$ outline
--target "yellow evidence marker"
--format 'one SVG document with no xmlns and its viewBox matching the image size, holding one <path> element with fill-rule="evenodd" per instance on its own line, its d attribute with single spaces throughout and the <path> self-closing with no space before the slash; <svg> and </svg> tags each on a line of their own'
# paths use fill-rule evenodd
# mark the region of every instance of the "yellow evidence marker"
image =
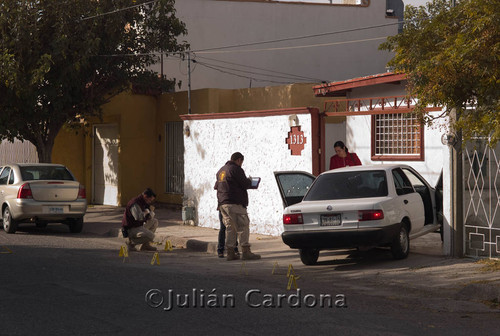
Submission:
<svg viewBox="0 0 500 336">
<path fill-rule="evenodd" d="M 158 252 L 155 252 L 151 261 L 151 265 L 154 265 L 156 261 L 157 266 L 158 265 L 160 265 L 159 254 Z"/>
<path fill-rule="evenodd" d="M 4 246 L 1 247 L 6 251 L 4 251 L 0 252 L 2 254 L 9 254 L 13 253 L 12 250 L 11 250 L 8 248 Z"/>
<path fill-rule="evenodd" d="M 167 251 L 172 251 L 173 249 L 172 243 L 168 240 L 165 242 L 165 246 L 164 250 Z"/>
<path fill-rule="evenodd" d="M 276 261 L 274 264 L 272 271 L 272 275 L 274 275 L 276 270 L 278 270 L 279 266 L 278 262 Z"/>
<path fill-rule="evenodd" d="M 287 290 L 290 290 L 292 286 L 293 285 L 295 289 L 297 289 L 297 285 L 296 281 L 298 278 L 294 277 L 296 276 L 292 274 L 292 275 L 289 276 L 289 280 L 287 286 Z"/>
<path fill-rule="evenodd" d="M 127 258 L 129 257 L 128 252 L 128 248 L 125 246 L 121 246 L 119 254 L 119 257 L 123 257 L 123 262 L 125 262 L 125 260 L 129 260 Z"/>
</svg>

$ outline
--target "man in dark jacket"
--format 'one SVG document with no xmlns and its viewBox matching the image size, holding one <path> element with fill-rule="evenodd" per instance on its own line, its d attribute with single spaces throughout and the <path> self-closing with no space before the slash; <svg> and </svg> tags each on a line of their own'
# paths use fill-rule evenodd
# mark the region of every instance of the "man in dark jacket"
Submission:
<svg viewBox="0 0 500 336">
<path fill-rule="evenodd" d="M 144 192 L 128 202 L 122 220 L 122 232 L 124 233 L 124 237 L 127 235 L 129 239 L 127 243 L 129 250 L 133 251 L 136 250 L 135 245 L 142 244 L 141 251 L 157 251 L 156 247 L 150 245 L 153 242 L 155 237 L 155 232 L 158 226 L 158 220 L 154 218 L 154 207 L 151 205 L 156 198 L 156 194 L 148 187 Z"/>
<path fill-rule="evenodd" d="M 234 249 L 237 241 L 238 233 L 240 233 L 240 245 L 242 249 L 242 259 L 247 260 L 260 259 L 260 255 L 254 254 L 250 251 L 249 236 L 249 220 L 247 212 L 248 200 L 248 195 L 247 191 L 251 186 L 251 180 L 247 178 L 244 171 L 241 167 L 244 159 L 244 157 L 241 153 L 237 152 L 232 154 L 231 159 L 218 172 L 216 176 L 217 180 L 214 189 L 217 190 L 218 207 L 223 217 L 224 224 L 226 227 L 226 236 L 227 260 L 238 260 L 240 256 L 236 254 Z"/>
</svg>

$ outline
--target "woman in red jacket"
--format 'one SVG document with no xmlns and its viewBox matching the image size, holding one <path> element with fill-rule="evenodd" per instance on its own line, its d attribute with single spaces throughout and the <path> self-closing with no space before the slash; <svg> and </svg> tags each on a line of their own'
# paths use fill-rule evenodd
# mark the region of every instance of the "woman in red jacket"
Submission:
<svg viewBox="0 0 500 336">
<path fill-rule="evenodd" d="M 332 156 L 330 160 L 330 169 L 343 168 L 341 167 L 354 166 L 361 165 L 361 162 L 356 154 L 348 152 L 348 149 L 342 141 L 338 141 L 334 144 L 334 148 L 337 155 Z"/>
</svg>

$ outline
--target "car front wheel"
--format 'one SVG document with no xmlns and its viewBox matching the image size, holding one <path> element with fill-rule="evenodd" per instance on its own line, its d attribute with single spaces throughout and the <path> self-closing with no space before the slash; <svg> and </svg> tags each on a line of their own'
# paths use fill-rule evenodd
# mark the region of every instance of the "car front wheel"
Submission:
<svg viewBox="0 0 500 336">
<path fill-rule="evenodd" d="M 403 222 L 400 227 L 399 233 L 394 239 L 391 245 L 391 252 L 394 259 L 404 259 L 408 256 L 410 248 L 409 237 L 408 229 Z"/>
<path fill-rule="evenodd" d="M 4 210 L 2 215 L 3 219 L 3 227 L 5 232 L 10 233 L 15 233 L 17 229 L 17 223 L 12 217 L 9 207 L 6 207 Z"/>
<path fill-rule="evenodd" d="M 312 265 L 316 264 L 319 257 L 319 250 L 317 249 L 308 248 L 304 249 L 299 249 L 300 258 L 303 264 L 308 265 Z"/>
</svg>

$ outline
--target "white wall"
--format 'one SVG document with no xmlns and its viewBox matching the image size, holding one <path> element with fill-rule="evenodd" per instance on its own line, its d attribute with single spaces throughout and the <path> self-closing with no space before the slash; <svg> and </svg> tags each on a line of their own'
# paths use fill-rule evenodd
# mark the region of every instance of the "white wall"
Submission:
<svg viewBox="0 0 500 336">
<path fill-rule="evenodd" d="M 263 178 L 258 190 L 248 190 L 249 198 L 249 204 L 248 211 L 250 219 L 250 229 L 252 233 L 279 235 L 282 231 L 282 218 L 283 204 L 273 171 L 298 170 L 312 172 L 311 119 L 310 114 L 298 114 L 299 124 L 307 140 L 301 156 L 292 156 L 285 141 L 290 130 L 289 115 L 278 116 L 197 120 L 190 120 L 184 121 L 184 125 L 190 127 L 190 136 L 184 138 L 185 152 L 184 156 L 185 168 L 185 197 L 193 200 L 197 211 L 197 225 L 205 227 L 219 228 L 216 192 L 213 188 L 216 180 L 216 172 L 230 159 L 231 153 L 240 152 L 245 156 L 243 167 L 247 175 Z"/>
<path fill-rule="evenodd" d="M 386 0 L 371 0 L 369 6 L 348 6 L 268 2 L 196 0 L 177 0 L 175 6 L 179 18 L 186 23 L 188 35 L 178 39 L 188 41 L 198 63 L 192 65 L 191 88 L 239 88 L 258 87 L 300 82 L 318 83 L 322 81 L 335 81 L 385 72 L 387 61 L 391 58 L 390 53 L 378 50 L 378 46 L 383 42 L 386 36 L 394 35 L 398 32 L 397 18 L 386 18 Z M 187 62 L 175 57 L 165 57 L 163 64 L 164 74 L 182 81 L 181 92 L 188 89 Z M 353 29 L 349 32 L 281 42 L 215 50 L 204 50 L 215 47 L 231 46 L 286 38 L 335 32 Z M 356 29 L 380 24 L 395 23 L 394 25 L 370 29 Z M 217 67 L 220 71 L 204 67 L 202 62 Z M 305 77 L 285 78 L 288 74 Z M 267 77 L 261 74 L 274 74 L 274 77 Z M 155 70 L 160 71 L 159 65 Z M 270 73 L 274 71 L 282 73 Z"/>
<path fill-rule="evenodd" d="M 415 169 L 433 186 L 437 183 L 439 176 L 445 164 L 443 153 L 443 149 L 447 147 L 441 143 L 441 137 L 443 133 L 442 129 L 438 127 L 425 127 L 424 135 L 425 161 L 371 161 L 371 116 L 356 116 L 347 118 L 347 142 L 346 144 L 351 152 L 355 152 L 360 159 L 363 165 L 373 164 L 396 163 L 407 164 Z"/>
<path fill-rule="evenodd" d="M 399 163 L 406 164 L 415 168 L 433 187 L 437 182 L 441 171 L 446 163 L 443 156 L 443 150 L 447 148 L 441 142 L 441 135 L 446 132 L 447 119 L 440 119 L 436 121 L 432 127 L 426 126 L 424 132 L 425 161 L 371 161 L 371 116 L 353 116 L 347 117 L 346 126 L 346 145 L 351 152 L 355 152 L 358 156 L 363 164 Z M 348 99 L 376 97 L 389 97 L 406 95 L 405 87 L 407 82 L 404 81 L 398 85 L 392 84 L 382 84 L 354 89 L 346 95 Z M 442 113 L 440 111 L 431 113 L 436 116 Z"/>
</svg>

